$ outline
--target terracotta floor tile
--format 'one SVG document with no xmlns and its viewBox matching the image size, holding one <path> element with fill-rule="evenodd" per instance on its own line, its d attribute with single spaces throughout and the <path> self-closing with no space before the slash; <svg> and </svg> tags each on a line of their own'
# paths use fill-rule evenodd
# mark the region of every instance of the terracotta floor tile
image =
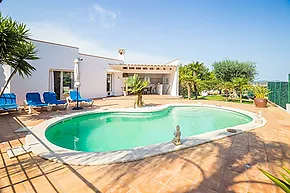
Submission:
<svg viewBox="0 0 290 193">
<path fill-rule="evenodd" d="M 183 193 L 190 192 L 194 183 L 193 181 L 185 178 L 178 175 L 174 175 L 176 176 L 173 176 L 167 184 L 166 186 L 172 191 L 175 192 L 181 192 Z"/>
<path fill-rule="evenodd" d="M 239 183 L 233 183 L 225 181 L 221 182 L 217 191 L 217 192 L 228 193 L 234 193 L 232 192 L 239 193 L 247 193 L 249 188 L 248 186 L 249 186 L 247 182 Z"/>
<path fill-rule="evenodd" d="M 6 176 L 4 176 L 0 178 L 0 188 L 5 187 L 9 185 L 11 185 L 11 184 L 8 177 Z"/>
<path fill-rule="evenodd" d="M 259 182 L 260 181 L 255 181 L 255 183 L 251 183 L 250 182 L 248 191 L 252 193 L 262 193 L 260 192 L 274 193 L 275 191 L 275 185 L 274 185 L 271 183 L 266 183 L 261 181 Z"/>
<path fill-rule="evenodd" d="M 200 176 L 202 172 L 201 169 L 202 168 L 198 168 L 200 167 L 194 164 L 188 163 L 190 164 L 185 164 L 178 172 L 177 174 L 185 178 L 189 179 L 193 181 L 198 177 Z"/>
<path fill-rule="evenodd" d="M 156 192 L 160 191 L 163 187 L 163 185 L 155 180 L 149 177 L 148 176 L 145 180 L 134 188 L 143 193 L 149 193 Z"/>
<path fill-rule="evenodd" d="M 33 185 L 33 186 L 37 192 L 40 192 L 44 190 L 47 192 L 51 192 L 52 193 L 57 191 L 54 188 L 47 180 L 44 176 L 42 176 L 40 177 L 34 178 L 30 180 Z"/>
<path fill-rule="evenodd" d="M 0 187 L 11 184 L 6 176 L 5 163 L 12 181 L 14 183 L 27 179 L 18 162 L 20 162 L 29 178 L 37 177 L 32 180 L 32 185 L 40 192 L 46 191 L 55 192 L 45 177 L 38 178 L 37 176 L 42 174 L 33 160 L 38 162 L 43 171 L 48 174 L 49 179 L 59 192 L 93 191 L 84 181 L 99 189 L 109 188 L 108 191 L 126 191 L 137 192 L 137 186 L 147 186 L 151 184 L 154 187 L 145 189 L 149 192 L 157 192 L 160 190 L 164 192 L 179 192 L 167 186 L 176 183 L 176 187 L 184 183 L 188 180 L 193 183 L 193 191 L 206 192 L 213 193 L 208 187 L 214 188 L 221 177 L 220 186 L 220 190 L 236 192 L 273 192 L 278 193 L 278 189 L 272 184 L 273 183 L 255 168 L 258 167 L 265 169 L 276 175 L 281 169 L 282 164 L 290 167 L 290 136 L 290 116 L 277 108 L 271 107 L 263 110 L 263 116 L 267 119 L 267 123 L 262 129 L 255 129 L 249 132 L 226 138 L 209 143 L 179 151 L 158 156 L 139 161 L 123 164 L 115 164 L 108 166 L 98 167 L 92 166 L 78 167 L 70 167 L 84 179 L 82 180 L 65 165 L 45 160 L 32 154 L 19 156 L 18 159 L 9 159 L 5 151 L 11 146 L 17 146 L 25 141 L 25 135 L 21 134 L 15 134 L 14 130 L 18 128 L 19 124 L 12 116 L 17 116 L 22 122 L 28 126 L 33 126 L 44 121 L 54 115 L 72 113 L 69 111 L 56 111 L 48 112 L 44 110 L 34 112 L 33 116 L 25 113 L 19 114 L 4 114 L 0 113 L 0 142 L 7 142 L 0 145 L 0 152 L 4 159 L 0 155 Z M 105 108 L 128 107 L 132 106 L 133 97 L 120 100 L 118 96 L 112 100 L 96 100 L 95 103 L 98 106 L 110 105 Z M 217 101 L 201 101 L 204 103 L 239 108 L 257 113 L 258 109 L 251 105 L 219 102 Z M 196 103 L 196 101 L 152 99 L 148 95 L 144 96 L 146 102 L 151 103 L 165 104 L 172 103 Z M 24 191 L 23 186 L 27 188 L 28 192 L 33 192 L 33 188 L 27 180 L 18 184 L 15 188 L 20 192 Z M 158 170 L 165 171 L 171 171 L 182 180 L 179 181 L 168 173 L 164 172 L 157 173 Z M 249 170 L 243 166 L 247 163 L 253 164 Z M 150 178 L 144 173 L 153 175 L 158 181 Z M 11 187 L 4 191 L 12 192 Z M 158 180 L 166 184 L 165 188 Z M 197 168 L 188 166 L 195 164 Z M 144 185 L 144 182 L 150 182 Z M 193 176 L 193 172 L 197 177 Z M 111 105 L 118 103 L 118 105 Z"/>
<path fill-rule="evenodd" d="M 132 188 L 126 193 L 141 193 L 139 191 L 133 188 Z"/>
<path fill-rule="evenodd" d="M 13 191 L 12 187 L 7 187 L 2 189 L 1 187 L 0 192 L 3 193 L 12 193 Z"/>
<path fill-rule="evenodd" d="M 216 191 L 212 190 L 211 189 L 204 186 L 200 186 L 196 188 L 193 188 L 190 193 L 218 193 Z"/>
<path fill-rule="evenodd" d="M 159 182 L 165 185 L 170 180 L 173 175 L 174 174 L 170 171 L 160 168 L 157 169 L 150 174 L 148 175 L 153 178 Z"/>
<path fill-rule="evenodd" d="M 201 183 L 201 185 L 209 188 L 212 190 L 217 191 L 218 188 L 222 179 L 222 174 L 214 174 L 210 175 L 206 174 L 209 175 L 205 177 Z"/>
</svg>

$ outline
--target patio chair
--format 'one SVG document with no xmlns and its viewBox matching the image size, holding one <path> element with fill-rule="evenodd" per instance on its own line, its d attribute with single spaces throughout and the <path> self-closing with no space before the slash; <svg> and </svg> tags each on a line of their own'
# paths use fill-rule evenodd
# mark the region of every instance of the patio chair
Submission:
<svg viewBox="0 0 290 193">
<path fill-rule="evenodd" d="M 50 105 L 59 106 L 57 105 L 62 105 L 66 108 L 65 109 L 68 107 L 68 103 L 65 102 L 57 99 L 57 96 L 55 92 L 44 92 L 43 94 L 43 98 L 45 102 L 46 103 Z"/>
<path fill-rule="evenodd" d="M 32 92 L 34 93 L 27 93 L 26 96 L 26 100 L 24 102 L 24 109 L 25 109 L 27 105 L 29 109 L 28 113 L 31 114 L 32 108 L 39 108 L 46 107 L 47 109 L 47 111 L 51 111 L 52 107 L 52 106 L 47 103 L 42 102 L 40 96 L 41 95 L 37 92 Z"/>
<path fill-rule="evenodd" d="M 90 99 L 84 98 L 83 99 L 78 91 L 72 91 L 74 90 L 70 91 L 70 97 L 67 97 L 67 101 L 68 105 L 70 101 L 73 102 L 77 102 L 77 98 L 78 100 L 78 102 L 85 102 L 89 104 L 91 106 L 92 106 L 94 101 Z"/>
<path fill-rule="evenodd" d="M 1 95 L 0 100 L 0 110 L 8 111 L 9 110 L 18 110 L 16 111 L 21 112 L 21 107 L 20 109 L 16 102 L 16 95 L 13 93 L 5 93 Z"/>
</svg>

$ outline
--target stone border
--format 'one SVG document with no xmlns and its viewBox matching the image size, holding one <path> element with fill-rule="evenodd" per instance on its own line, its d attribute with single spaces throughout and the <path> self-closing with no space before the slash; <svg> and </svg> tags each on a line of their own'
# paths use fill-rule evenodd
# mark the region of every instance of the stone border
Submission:
<svg viewBox="0 0 290 193">
<path fill-rule="evenodd" d="M 199 103 L 200 104 L 171 104 L 154 107 L 142 108 L 143 109 L 124 108 L 126 109 L 95 110 L 75 113 L 73 114 L 55 117 L 33 127 L 26 137 L 26 145 L 30 146 L 33 153 L 46 159 L 58 162 L 74 165 L 98 165 L 118 163 L 140 160 L 149 157 L 163 154 L 187 148 L 226 137 L 264 126 L 267 123 L 264 117 L 261 123 L 257 123 L 257 115 L 253 113 L 244 110 L 227 107 L 216 105 L 207 105 Z M 252 118 L 254 120 L 249 123 L 235 126 L 230 128 L 238 131 L 235 133 L 228 132 L 226 128 L 197 135 L 192 136 L 182 139 L 182 146 L 176 146 L 169 142 L 139 147 L 127 150 L 123 150 L 106 152 L 84 152 L 71 150 L 60 147 L 53 144 L 45 137 L 45 132 L 47 128 L 59 122 L 71 119 L 78 116 L 103 112 L 151 112 L 163 110 L 172 106 L 200 106 L 217 108 L 236 112 L 244 114 Z"/>
</svg>

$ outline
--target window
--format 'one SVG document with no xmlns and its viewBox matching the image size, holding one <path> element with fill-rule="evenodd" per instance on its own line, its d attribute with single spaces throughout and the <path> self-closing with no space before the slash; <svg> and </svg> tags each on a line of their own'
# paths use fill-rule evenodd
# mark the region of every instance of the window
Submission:
<svg viewBox="0 0 290 193">
<path fill-rule="evenodd" d="M 169 69 L 172 70 L 172 68 Z"/>
<path fill-rule="evenodd" d="M 128 77 L 128 73 L 123 73 L 123 77 L 125 78 Z"/>
<path fill-rule="evenodd" d="M 129 69 L 127 67 L 123 67 L 123 69 Z"/>
<path fill-rule="evenodd" d="M 129 67 L 129 69 L 135 69 L 135 67 Z"/>
<path fill-rule="evenodd" d="M 154 70 L 154 68 L 150 68 L 150 70 Z"/>
<path fill-rule="evenodd" d="M 163 70 L 166 70 L 166 68 L 163 68 Z"/>
<path fill-rule="evenodd" d="M 156 70 L 160 70 L 160 68 L 156 68 Z"/>
<path fill-rule="evenodd" d="M 147 66 L 146 68 L 144 67 L 143 67 L 143 70 L 147 70 Z"/>
<path fill-rule="evenodd" d="M 136 67 L 136 70 L 141 70 L 141 67 Z"/>
<path fill-rule="evenodd" d="M 112 74 L 107 74 L 107 92 L 111 92 L 112 90 Z"/>
</svg>

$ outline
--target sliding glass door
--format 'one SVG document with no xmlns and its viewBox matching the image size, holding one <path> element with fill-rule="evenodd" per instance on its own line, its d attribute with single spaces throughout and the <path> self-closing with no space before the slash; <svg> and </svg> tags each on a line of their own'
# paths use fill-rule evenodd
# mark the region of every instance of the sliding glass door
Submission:
<svg viewBox="0 0 290 193">
<path fill-rule="evenodd" d="M 57 95 L 58 99 L 64 99 L 69 95 L 69 91 L 72 89 L 74 89 L 74 84 L 73 71 L 65 71 L 58 70 L 54 71 L 51 71 L 50 75 L 54 77 L 50 77 L 53 81 L 50 80 L 50 84 L 54 85 L 52 87 L 51 85 L 48 87 L 53 88 L 52 92 L 53 90 Z"/>
</svg>

